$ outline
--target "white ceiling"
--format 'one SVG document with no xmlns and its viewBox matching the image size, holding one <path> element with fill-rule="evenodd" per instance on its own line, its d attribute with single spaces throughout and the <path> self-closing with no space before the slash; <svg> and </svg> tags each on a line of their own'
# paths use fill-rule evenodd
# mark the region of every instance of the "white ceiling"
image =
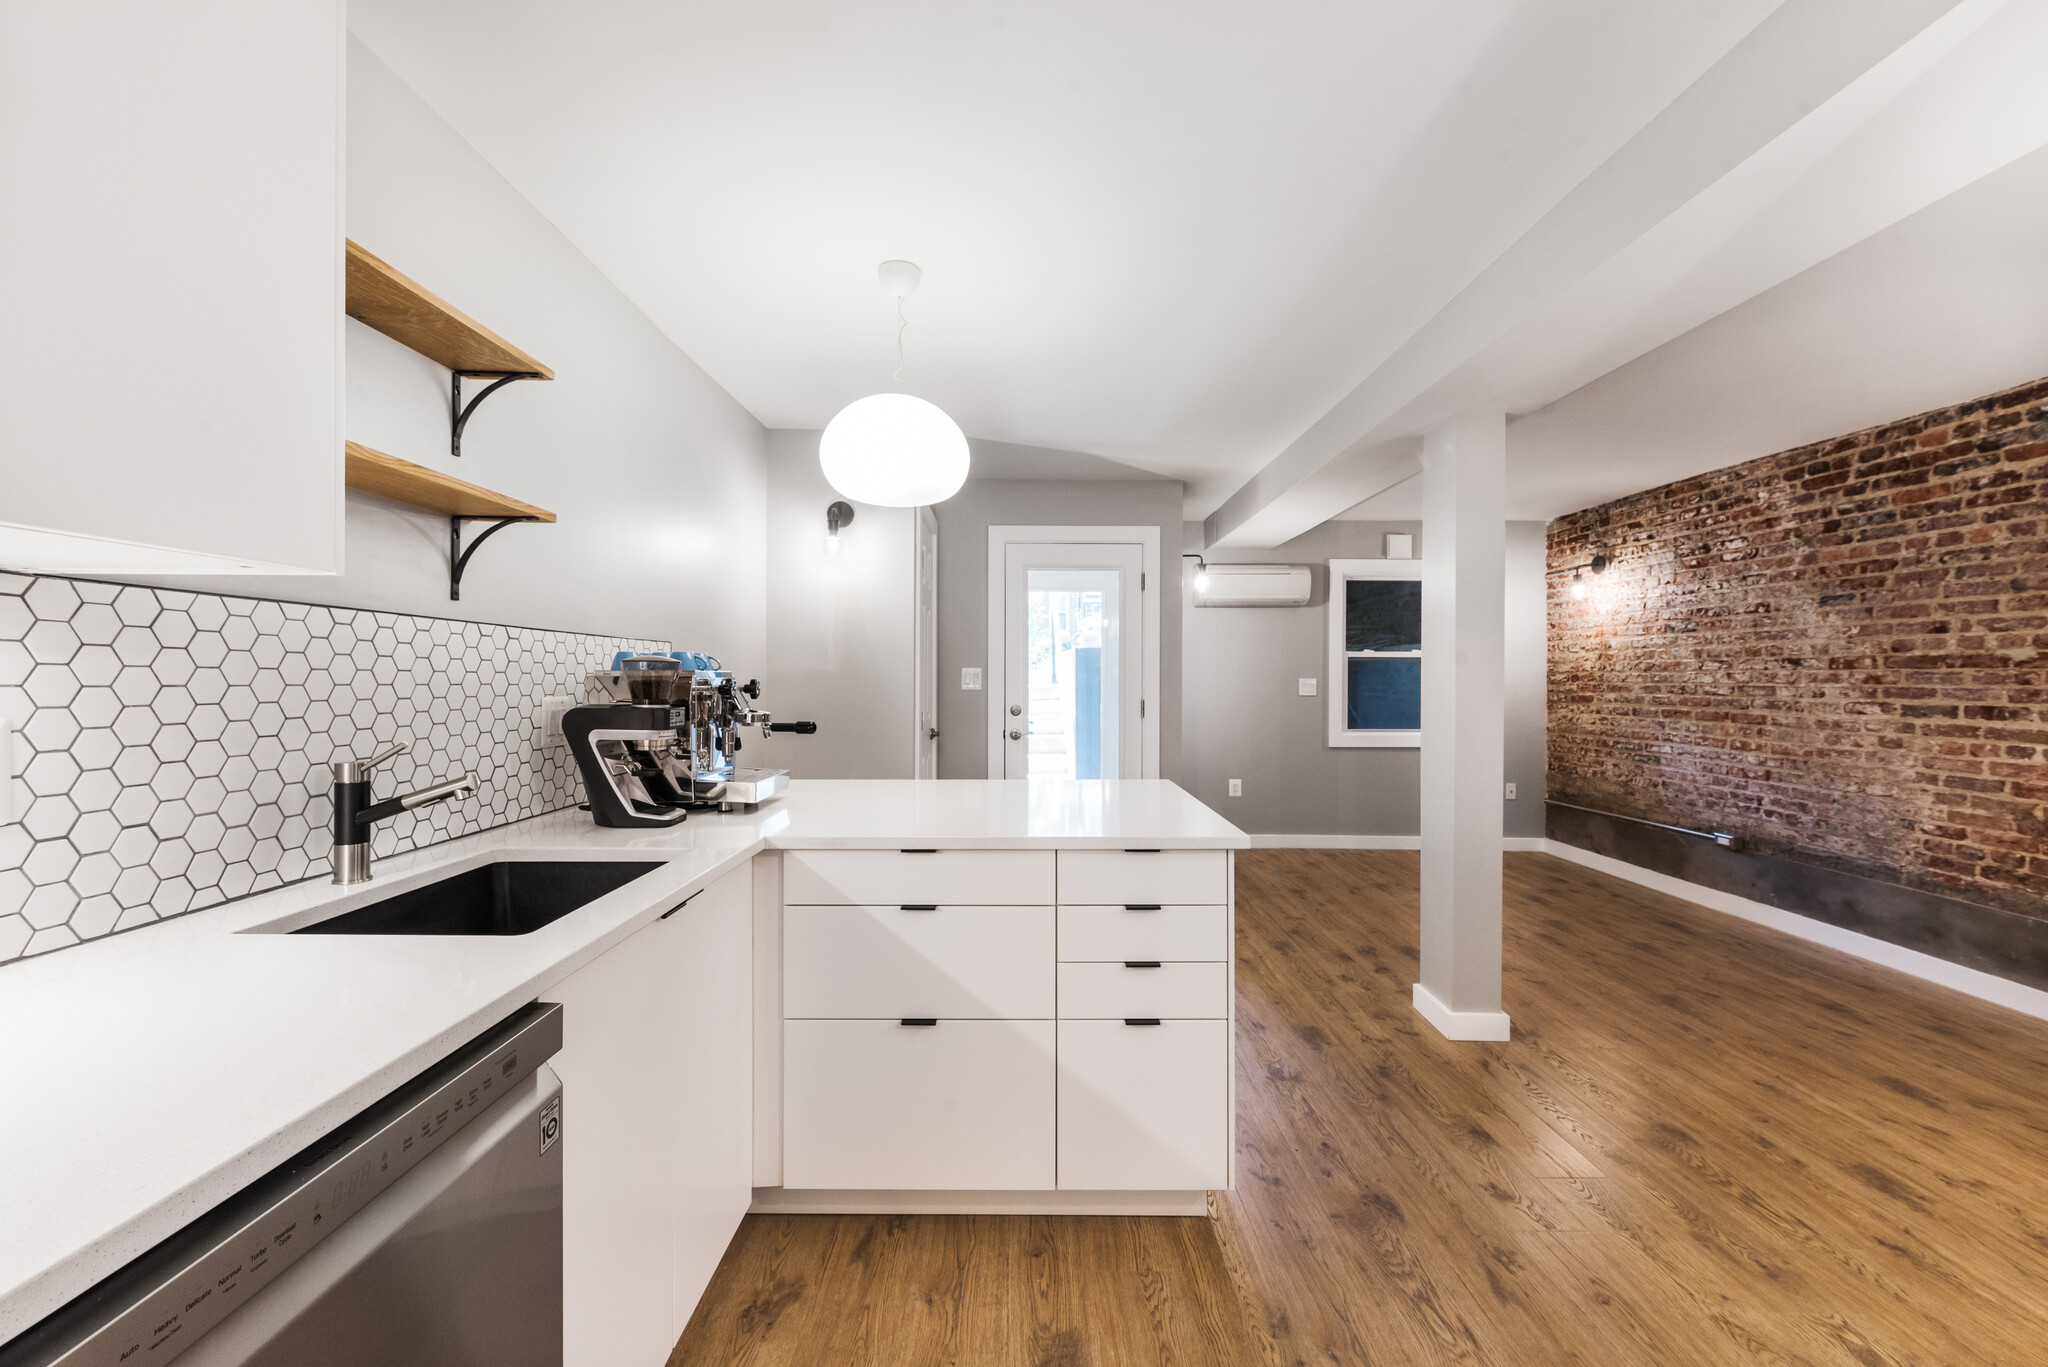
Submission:
<svg viewBox="0 0 2048 1367">
<path fill-rule="evenodd" d="M 1981 182 L 2001 182 L 2000 212 L 2048 231 L 2048 189 L 2018 161 L 2048 139 L 2048 0 L 1435 0 L 994 4 L 899 0 L 861 4 L 351 0 L 350 26 L 765 425 L 815 429 L 848 400 L 891 384 L 894 319 L 873 267 L 890 256 L 921 263 L 903 380 L 987 442 L 1072 449 L 1187 481 L 1189 513 L 1247 544 L 1271 544 L 1406 476 L 1421 426 L 1473 403 L 1539 415 L 1512 428 L 1519 513 L 1539 517 L 1728 460 L 1862 410 L 1833 396 L 1867 367 L 1862 330 L 1768 368 L 1743 364 L 1776 337 L 1824 335 L 1890 292 L 1970 338 L 1968 306 L 1986 311 L 1983 341 L 1926 368 L 1920 389 L 1865 384 L 1887 403 L 1926 389 L 1937 403 L 1988 389 L 2019 362 L 2048 370 L 1991 270 L 1967 307 L 1930 286 L 1973 241 L 1967 214 L 1904 235 L 1862 267 L 1834 265 Z M 1659 435 L 1659 411 L 1694 415 L 1682 441 Z M 1915 346 L 1901 337 L 1887 363 L 1914 372 Z"/>
</svg>

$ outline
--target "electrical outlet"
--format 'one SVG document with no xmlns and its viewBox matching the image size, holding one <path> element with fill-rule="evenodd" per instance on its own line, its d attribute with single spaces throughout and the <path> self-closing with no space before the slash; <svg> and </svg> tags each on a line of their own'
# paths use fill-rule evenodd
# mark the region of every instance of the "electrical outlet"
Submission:
<svg viewBox="0 0 2048 1367">
<path fill-rule="evenodd" d="M 1242 780 L 1237 778 L 1228 779 L 1228 796 L 1233 797 L 1242 797 Z"/>
<path fill-rule="evenodd" d="M 963 691 L 979 691 L 983 688 L 982 678 L 983 670 L 978 667 L 963 667 L 961 671 L 961 682 L 960 686 Z"/>
<path fill-rule="evenodd" d="M 1311 697 L 1316 696 L 1318 692 L 1318 679 L 1311 677 L 1306 678 L 1298 678 L 1297 683 L 1298 696 Z"/>
<path fill-rule="evenodd" d="M 1507 782 L 1505 785 L 1505 800 L 1517 800 L 1517 784 L 1513 782 Z"/>
</svg>

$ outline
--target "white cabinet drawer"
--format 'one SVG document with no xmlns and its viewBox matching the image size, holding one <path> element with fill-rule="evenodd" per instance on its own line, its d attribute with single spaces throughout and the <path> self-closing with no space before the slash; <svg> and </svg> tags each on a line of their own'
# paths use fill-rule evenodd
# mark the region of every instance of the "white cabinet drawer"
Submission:
<svg viewBox="0 0 2048 1367">
<path fill-rule="evenodd" d="M 1120 905 L 1062 905 L 1058 911 L 1058 957 L 1063 960 L 1083 961 L 1162 960 L 1228 961 L 1232 956 L 1227 906 L 1160 905 L 1155 909 L 1132 910 Z"/>
<path fill-rule="evenodd" d="M 1228 1016 L 1228 965 L 1221 963 L 1162 963 L 1152 967 L 1131 967 L 1124 963 L 1063 963 L 1058 966 L 1059 1016 L 1063 1019 L 1096 1018 L 1223 1018 Z"/>
<path fill-rule="evenodd" d="M 920 910 L 893 906 L 790 906 L 784 909 L 784 1016 L 791 1018 L 1051 1018 L 1054 1013 L 1054 909 L 1046 906 L 997 907 L 942 905 Z"/>
<path fill-rule="evenodd" d="M 931 1026 L 902 1026 L 898 1022 L 794 1020 L 785 1025 L 784 1185 L 799 1189 L 928 1190 L 1045 1190 L 1054 1187 L 1055 1024 L 1050 1021 L 941 1021 Z"/>
<path fill-rule="evenodd" d="M 1058 1083 L 1059 1187 L 1077 1190 L 1213 1190 L 1227 1186 L 1232 1132 L 1228 1090 L 1229 1026 L 1226 1020 L 1168 1021 L 1156 1026 L 1128 1026 L 1119 1021 L 1060 1021 Z"/>
<path fill-rule="evenodd" d="M 1097 850 L 1063 850 L 1058 853 L 1059 901 L 1064 904 L 1221 904 L 1229 902 L 1227 850 L 1173 850 L 1149 851 Z"/>
<path fill-rule="evenodd" d="M 785 904 L 926 904 L 1047 905 L 1054 903 L 1055 855 L 1049 851 L 946 850 L 930 852 L 906 852 L 886 850 L 789 851 L 784 858 Z"/>
</svg>

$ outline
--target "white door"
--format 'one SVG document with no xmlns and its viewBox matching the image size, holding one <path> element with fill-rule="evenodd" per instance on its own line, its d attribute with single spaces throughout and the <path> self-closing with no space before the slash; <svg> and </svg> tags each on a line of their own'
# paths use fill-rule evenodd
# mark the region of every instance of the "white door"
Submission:
<svg viewBox="0 0 2048 1367">
<path fill-rule="evenodd" d="M 939 733 L 936 710 L 937 690 L 937 564 L 938 530 L 935 514 L 928 506 L 917 509 L 916 564 L 916 624 L 914 778 L 936 779 Z"/>
<path fill-rule="evenodd" d="M 1121 779 L 1145 776 L 1145 614 L 1140 610 L 1145 550 L 1140 544 L 1119 542 L 1010 542 L 1005 546 L 1002 690 L 1000 694 L 1003 778 Z"/>
</svg>

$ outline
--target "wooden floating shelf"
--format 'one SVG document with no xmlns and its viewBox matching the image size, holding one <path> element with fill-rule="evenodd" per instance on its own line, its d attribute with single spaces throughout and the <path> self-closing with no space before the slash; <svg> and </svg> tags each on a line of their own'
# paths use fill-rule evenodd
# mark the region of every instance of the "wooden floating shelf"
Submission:
<svg viewBox="0 0 2048 1367">
<path fill-rule="evenodd" d="M 346 244 L 346 314 L 455 372 L 491 375 L 517 374 L 552 381 L 552 370 L 350 240 Z"/>
<path fill-rule="evenodd" d="M 556 514 L 434 470 L 388 455 L 352 441 L 346 443 L 346 484 L 350 488 L 443 515 L 465 519 L 522 519 L 548 523 L 557 522 Z"/>
</svg>

